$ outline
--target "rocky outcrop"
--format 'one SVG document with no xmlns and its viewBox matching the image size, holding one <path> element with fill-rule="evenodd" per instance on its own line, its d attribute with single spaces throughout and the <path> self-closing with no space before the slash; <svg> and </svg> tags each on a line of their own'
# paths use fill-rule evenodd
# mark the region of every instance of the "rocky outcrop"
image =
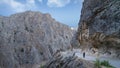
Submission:
<svg viewBox="0 0 120 68">
<path fill-rule="evenodd" d="M 76 36 L 76 41 L 78 41 L 83 48 L 87 47 L 89 48 L 93 47 L 98 49 L 100 51 L 104 53 L 110 53 L 108 54 L 113 55 L 120 58 L 120 0 L 84 0 L 83 5 L 83 7 L 81 13 L 81 18 L 79 24 L 78 30 Z"/>
<path fill-rule="evenodd" d="M 42 61 L 48 60 L 48 59 L 52 58 L 52 56 L 56 51 L 61 50 L 65 50 L 69 48 L 70 46 L 70 41 L 73 34 L 71 28 L 63 24 L 61 24 L 53 19 L 50 15 L 51 14 L 43 14 L 39 12 L 26 11 L 26 12 L 14 14 L 8 17 L 0 16 L 0 67 L 3 68 L 36 68 L 32 66 L 36 65 L 34 64 L 38 64 Z"/>
<path fill-rule="evenodd" d="M 44 64 L 40 64 L 42 65 L 39 67 L 46 68 L 95 68 L 94 63 L 92 62 L 81 59 L 76 56 L 75 57 L 75 52 L 74 54 L 70 56 L 66 56 L 60 54 L 60 53 L 56 55 L 53 57 L 55 58 L 50 60 Z"/>
</svg>

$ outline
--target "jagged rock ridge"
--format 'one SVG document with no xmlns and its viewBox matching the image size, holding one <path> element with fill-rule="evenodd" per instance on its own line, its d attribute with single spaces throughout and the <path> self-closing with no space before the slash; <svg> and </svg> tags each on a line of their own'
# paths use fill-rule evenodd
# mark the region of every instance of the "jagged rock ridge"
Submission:
<svg viewBox="0 0 120 68">
<path fill-rule="evenodd" d="M 95 68 L 94 63 L 92 63 L 92 62 L 81 59 L 76 56 L 75 57 L 75 52 L 74 54 L 70 56 L 71 55 L 67 56 L 63 55 L 59 53 L 57 53 L 54 57 L 54 59 L 52 59 L 44 64 L 41 64 L 41 67 L 44 68 Z"/>
<path fill-rule="evenodd" d="M 26 12 L 14 14 L 8 17 L 0 16 L 0 67 L 3 68 L 35 68 L 34 66 L 35 64 L 39 64 L 41 62 L 49 59 L 53 57 L 51 56 L 58 50 L 65 50 L 69 48 L 70 46 L 70 41 L 72 37 L 73 34 L 71 29 L 67 26 L 63 24 L 61 24 L 53 19 L 50 15 L 51 14 L 43 14 L 39 12 L 26 11 Z"/>
</svg>

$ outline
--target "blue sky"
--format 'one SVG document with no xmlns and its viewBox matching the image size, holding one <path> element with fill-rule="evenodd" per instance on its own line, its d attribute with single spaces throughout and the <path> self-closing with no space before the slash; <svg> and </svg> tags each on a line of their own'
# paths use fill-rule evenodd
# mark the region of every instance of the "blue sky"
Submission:
<svg viewBox="0 0 120 68">
<path fill-rule="evenodd" d="M 35 11 L 39 11 L 43 13 L 50 13 L 53 18 L 60 22 L 68 25 L 72 27 L 77 27 L 80 17 L 81 7 L 82 9 L 82 4 L 83 0 L 0 0 L 0 15 L 7 16 L 8 16 L 15 13 L 22 12 L 29 10 Z"/>
</svg>

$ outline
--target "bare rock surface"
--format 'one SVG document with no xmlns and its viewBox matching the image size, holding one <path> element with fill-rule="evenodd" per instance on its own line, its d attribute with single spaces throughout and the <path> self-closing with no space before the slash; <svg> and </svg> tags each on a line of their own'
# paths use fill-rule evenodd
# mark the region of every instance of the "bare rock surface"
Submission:
<svg viewBox="0 0 120 68">
<path fill-rule="evenodd" d="M 82 49 L 73 49 L 73 51 L 69 50 L 62 52 L 61 51 L 61 56 L 62 54 L 64 58 L 65 57 L 73 56 L 73 54 L 79 59 L 83 61 L 83 63 L 85 59 L 88 63 L 87 65 L 90 67 L 87 68 L 91 67 L 94 68 L 93 66 L 95 65 L 92 65 L 96 63 L 93 61 L 96 61 L 96 59 L 100 59 L 98 60 L 103 61 L 105 60 L 109 62 L 110 64 L 111 65 L 115 67 L 115 68 L 119 68 L 120 66 L 120 59 L 109 57 L 111 56 L 103 55 L 105 56 L 101 55 L 97 56 L 99 55 L 95 55 L 98 53 L 94 54 L 90 54 L 90 52 L 86 52 L 85 57 L 83 57 L 83 54 Z M 90 64 L 91 66 L 89 66 Z M 94 67 L 96 68 L 98 67 Z M 85 64 L 85 63 L 84 62 L 84 64 Z M 106 68 L 106 67 L 105 66 L 105 68 Z"/>
<path fill-rule="evenodd" d="M 120 33 L 120 1 L 118 0 L 84 0 L 83 7 L 81 13 L 81 18 L 79 23 L 79 28 L 81 27 L 80 23 L 81 24 L 84 22 L 86 22 L 89 28 L 90 32 L 90 34 L 92 34 L 96 32 L 102 32 L 108 35 L 113 34 L 113 33 L 117 35 Z"/>
<path fill-rule="evenodd" d="M 99 52 L 103 54 L 108 54 L 114 57 L 120 58 L 120 0 L 84 0 L 83 5 L 82 12 L 81 10 L 81 15 L 79 23 L 79 26 L 76 34 L 74 38 L 73 38 L 75 42 L 72 43 L 73 46 L 77 46 L 80 45 L 83 49 L 87 48 L 92 49 L 93 46 L 95 48 L 99 50 L 97 51 L 101 51 Z M 77 43 L 79 44 L 76 44 Z"/>
<path fill-rule="evenodd" d="M 73 34 L 71 28 L 63 24 L 61 24 L 53 19 L 50 15 L 51 14 L 43 14 L 39 12 L 26 11 L 26 12 L 14 14 L 8 17 L 0 16 L 0 67 L 3 68 L 35 68 L 34 64 L 35 65 L 41 63 L 41 62 L 52 58 L 53 54 L 58 50 L 68 50 L 66 49 L 70 48 L 70 41 L 72 37 Z"/>
<path fill-rule="evenodd" d="M 47 62 L 46 63 L 46 64 L 40 66 L 43 68 L 95 68 L 94 65 L 95 64 L 89 61 L 87 61 L 83 59 L 79 58 L 76 56 L 75 57 L 75 53 L 72 54 L 71 52 L 69 56 L 69 54 L 63 54 L 59 52 L 59 53 L 56 54 L 53 59 L 52 59 Z M 64 51 L 63 53 L 65 53 Z"/>
</svg>

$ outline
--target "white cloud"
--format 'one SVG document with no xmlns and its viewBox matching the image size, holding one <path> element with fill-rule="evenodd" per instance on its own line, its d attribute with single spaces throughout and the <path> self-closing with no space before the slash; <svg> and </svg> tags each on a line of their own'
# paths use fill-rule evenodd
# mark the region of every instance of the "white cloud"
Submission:
<svg viewBox="0 0 120 68">
<path fill-rule="evenodd" d="M 28 0 L 24 0 L 27 2 L 23 3 L 19 2 L 15 0 L 0 0 L 0 4 L 4 4 L 8 6 L 10 8 L 11 8 L 12 11 L 16 12 L 20 12 L 28 10 L 37 10 L 38 8 L 38 7 L 35 3 L 36 0 Z M 47 0 L 47 6 L 52 7 L 63 7 L 70 3 L 71 2 L 76 3 L 84 1 L 82 0 Z M 37 0 L 38 1 L 41 3 L 44 1 L 42 0 Z"/>
<path fill-rule="evenodd" d="M 71 2 L 69 1 L 71 0 L 48 0 L 47 5 L 50 7 L 63 7 Z"/>
<path fill-rule="evenodd" d="M 24 4 L 20 2 L 13 0 L 1 0 L 0 3 L 0 4 L 3 3 L 7 5 L 11 8 L 13 8 L 11 9 L 15 12 L 21 12 L 27 10 L 36 9 L 37 7 L 35 4 L 35 0 L 26 0 L 26 3 Z"/>
<path fill-rule="evenodd" d="M 41 3 L 42 3 L 42 0 L 37 0 Z"/>
</svg>

